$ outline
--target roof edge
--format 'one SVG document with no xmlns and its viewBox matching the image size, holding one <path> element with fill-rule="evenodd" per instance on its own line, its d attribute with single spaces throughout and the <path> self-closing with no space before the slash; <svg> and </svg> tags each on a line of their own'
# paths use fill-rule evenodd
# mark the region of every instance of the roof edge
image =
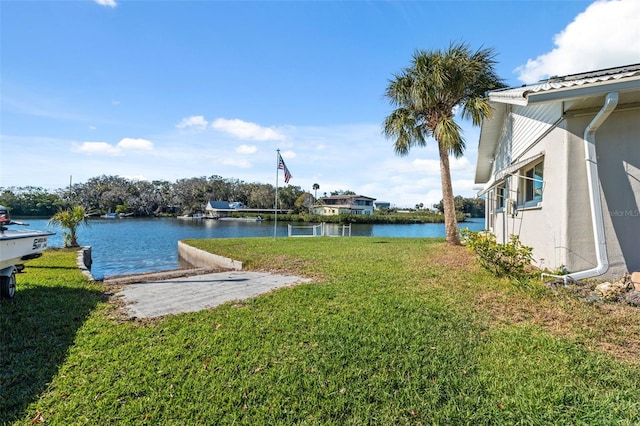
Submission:
<svg viewBox="0 0 640 426">
<path fill-rule="evenodd" d="M 525 106 L 531 103 L 548 101 L 593 95 L 612 90 L 632 90 L 638 88 L 640 83 L 640 64 L 633 64 L 620 67 L 610 68 L 595 71 L 569 75 L 560 77 L 554 76 L 535 84 L 528 85 L 489 92 L 489 100 L 498 103 L 504 103 Z"/>
</svg>

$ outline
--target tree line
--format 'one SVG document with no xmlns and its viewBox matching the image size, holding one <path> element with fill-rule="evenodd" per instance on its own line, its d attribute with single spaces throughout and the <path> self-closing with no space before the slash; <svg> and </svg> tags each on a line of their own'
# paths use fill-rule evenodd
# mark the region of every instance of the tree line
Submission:
<svg viewBox="0 0 640 426">
<path fill-rule="evenodd" d="M 469 217 L 485 217 L 485 200 L 481 198 L 465 198 L 461 196 L 455 196 L 454 201 L 455 211 Z M 433 208 L 439 212 L 444 214 L 444 204 L 442 199 L 439 203 L 433 204 Z"/>
<path fill-rule="evenodd" d="M 248 208 L 272 209 L 275 201 L 275 188 L 272 184 L 247 183 L 237 179 L 223 178 L 219 176 L 185 178 L 172 183 L 168 181 L 145 181 L 128 179 L 123 177 L 102 175 L 71 186 L 51 192 L 39 187 L 0 187 L 0 204 L 8 208 L 13 216 L 50 217 L 61 210 L 81 205 L 88 213 L 96 215 L 110 212 L 130 214 L 136 216 L 148 216 L 190 214 L 202 211 L 208 201 L 221 200 L 232 202 L 240 202 Z M 278 188 L 279 207 L 290 211 L 294 214 L 307 213 L 316 200 L 315 196 L 298 186 L 290 185 Z M 455 202 L 456 211 L 461 214 L 473 217 L 484 217 L 484 200 L 476 198 L 464 198 L 456 195 Z M 357 195 L 352 190 L 331 191 L 329 195 Z M 443 212 L 443 201 L 432 206 L 441 213 Z M 396 209 L 383 209 L 380 214 L 394 213 Z M 416 206 L 416 210 L 421 210 L 422 206 Z"/>
<path fill-rule="evenodd" d="M 223 200 L 231 202 L 240 202 L 248 208 L 273 208 L 275 200 L 275 188 L 272 184 L 250 183 L 218 176 L 185 178 L 172 182 L 161 180 L 150 181 L 134 180 L 116 176 L 103 175 L 89 179 L 86 183 L 79 183 L 51 192 L 39 187 L 0 187 L 0 204 L 8 208 L 13 216 L 51 216 L 61 209 L 65 209 L 74 206 L 81 206 L 91 214 L 103 214 L 108 212 L 123 213 L 139 216 L 186 214 L 201 212 L 209 200 Z M 280 208 L 296 211 L 305 209 L 310 203 L 313 196 L 298 186 L 290 185 L 278 188 L 278 202 Z"/>
</svg>

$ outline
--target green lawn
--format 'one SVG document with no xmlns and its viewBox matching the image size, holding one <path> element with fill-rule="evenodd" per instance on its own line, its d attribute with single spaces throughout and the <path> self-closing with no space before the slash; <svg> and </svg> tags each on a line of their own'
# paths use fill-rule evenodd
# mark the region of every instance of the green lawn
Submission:
<svg viewBox="0 0 640 426">
<path fill-rule="evenodd" d="M 0 302 L 0 424 L 30 424 L 34 420 L 54 424 L 176 424 L 335 424 L 439 424 L 504 425 L 523 424 L 640 424 L 640 366 L 629 353 L 636 349 L 640 315 L 630 308 L 595 307 L 546 291 L 535 280 L 517 285 L 496 279 L 479 269 L 465 248 L 448 248 L 441 240 L 372 238 L 302 238 L 224 239 L 189 241 L 192 245 L 245 262 L 246 268 L 297 274 L 313 278 L 311 283 L 283 289 L 246 302 L 227 304 L 212 310 L 144 321 L 123 320 L 115 303 L 106 302 L 105 289 L 88 281 L 74 268 L 75 253 L 53 250 L 31 263 L 19 278 L 15 300 Z"/>
</svg>

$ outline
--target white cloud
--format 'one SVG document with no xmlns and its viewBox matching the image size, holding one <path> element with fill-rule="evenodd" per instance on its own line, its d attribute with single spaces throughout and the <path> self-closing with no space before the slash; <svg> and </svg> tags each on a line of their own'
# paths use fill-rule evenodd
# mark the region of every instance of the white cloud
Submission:
<svg viewBox="0 0 640 426">
<path fill-rule="evenodd" d="M 230 119 L 218 118 L 211 123 L 213 128 L 230 134 L 240 139 L 261 141 L 276 140 L 285 140 L 285 136 L 271 128 L 259 126 L 258 124 L 248 122 L 238 119 Z"/>
<path fill-rule="evenodd" d="M 204 130 L 208 124 L 208 121 L 201 115 L 197 116 L 193 116 L 184 118 L 176 126 L 177 128 L 182 129 L 190 128 L 198 130 Z"/>
<path fill-rule="evenodd" d="M 73 143 L 71 150 L 74 152 L 83 153 L 89 155 L 101 155 L 118 156 L 123 154 L 126 150 L 148 151 L 153 150 L 153 143 L 147 140 L 143 139 L 123 138 L 117 145 L 113 145 L 106 142 L 93 142 Z"/>
<path fill-rule="evenodd" d="M 452 172 L 473 170 L 475 166 L 470 163 L 467 157 L 463 156 L 464 157 L 457 158 L 453 157 L 449 157 L 450 169 Z"/>
<path fill-rule="evenodd" d="M 72 146 L 72 151 L 89 155 L 108 155 L 115 156 L 120 154 L 120 149 L 112 145 L 105 142 L 84 142 L 81 144 L 74 143 Z"/>
<path fill-rule="evenodd" d="M 390 201 L 397 207 L 412 207 L 420 202 L 429 207 L 442 199 L 441 191 L 440 168 L 438 154 L 420 151 L 420 157 L 412 159 L 404 157 L 391 157 L 372 166 L 376 171 L 371 177 L 371 182 L 361 187 L 371 192 L 363 194 Z M 465 156 L 458 158 L 450 156 L 449 159 L 453 190 L 455 195 L 460 195 L 464 197 L 474 197 L 477 191 L 472 190 L 475 170 L 473 157 Z"/>
<path fill-rule="evenodd" d="M 526 64 L 516 68 L 519 80 L 529 84 L 554 75 L 564 75 L 636 63 L 640 62 L 640 0 L 615 0 L 605 1 L 601 0 L 593 3 L 562 31 L 554 37 L 555 48 L 549 52 L 528 60 Z"/>
<path fill-rule="evenodd" d="M 124 150 L 144 150 L 146 151 L 153 150 L 153 142 L 143 139 L 123 138 L 117 145 L 118 148 Z"/>
<path fill-rule="evenodd" d="M 292 159 L 296 157 L 297 156 L 296 153 L 290 150 L 286 151 L 281 151 L 281 156 L 285 159 Z"/>
<path fill-rule="evenodd" d="M 96 3 L 102 6 L 110 7 L 114 8 L 117 6 L 117 2 L 114 0 L 94 0 L 95 2 Z"/>
<path fill-rule="evenodd" d="M 257 147 L 253 145 L 240 145 L 234 150 L 238 153 L 243 154 L 253 154 L 257 151 Z"/>
<path fill-rule="evenodd" d="M 409 162 L 405 159 L 401 158 L 395 158 L 387 161 L 387 169 L 393 172 L 404 174 L 410 173 L 413 174 L 425 174 L 428 176 L 440 176 L 440 162 L 438 158 L 416 158 Z M 449 158 L 450 172 L 463 172 L 473 170 L 474 166 L 470 164 L 469 160 L 465 157 L 456 158 L 451 155 Z"/>
<path fill-rule="evenodd" d="M 415 159 L 410 163 L 411 167 L 410 167 L 413 172 L 425 173 L 430 176 L 440 176 L 440 166 L 439 159 Z"/>
</svg>

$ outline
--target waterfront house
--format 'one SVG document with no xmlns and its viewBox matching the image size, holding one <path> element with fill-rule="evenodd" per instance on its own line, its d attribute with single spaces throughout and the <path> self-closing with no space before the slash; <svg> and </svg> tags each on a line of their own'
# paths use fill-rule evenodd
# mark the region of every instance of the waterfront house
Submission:
<svg viewBox="0 0 640 426">
<path fill-rule="evenodd" d="M 231 215 L 236 209 L 230 207 L 229 202 L 225 201 L 209 201 L 205 208 L 205 216 L 209 218 L 214 218 L 227 217 Z"/>
<path fill-rule="evenodd" d="M 640 64 L 548 78 L 536 84 L 490 92 L 489 99 L 494 111 L 493 116 L 483 121 L 478 149 L 475 181 L 484 185 L 482 193 L 486 198 L 486 228 L 496 235 L 498 242 L 507 242 L 510 234 L 517 234 L 524 245 L 533 247 L 533 253 L 537 266 L 557 271 L 564 279 L 603 278 L 618 278 L 626 272 L 640 271 Z"/>
<path fill-rule="evenodd" d="M 333 195 L 335 196 L 323 197 L 319 199 L 317 204 L 312 207 L 312 213 L 320 215 L 334 215 L 343 214 L 366 215 L 373 215 L 373 206 L 374 198 L 358 195 Z"/>
</svg>

